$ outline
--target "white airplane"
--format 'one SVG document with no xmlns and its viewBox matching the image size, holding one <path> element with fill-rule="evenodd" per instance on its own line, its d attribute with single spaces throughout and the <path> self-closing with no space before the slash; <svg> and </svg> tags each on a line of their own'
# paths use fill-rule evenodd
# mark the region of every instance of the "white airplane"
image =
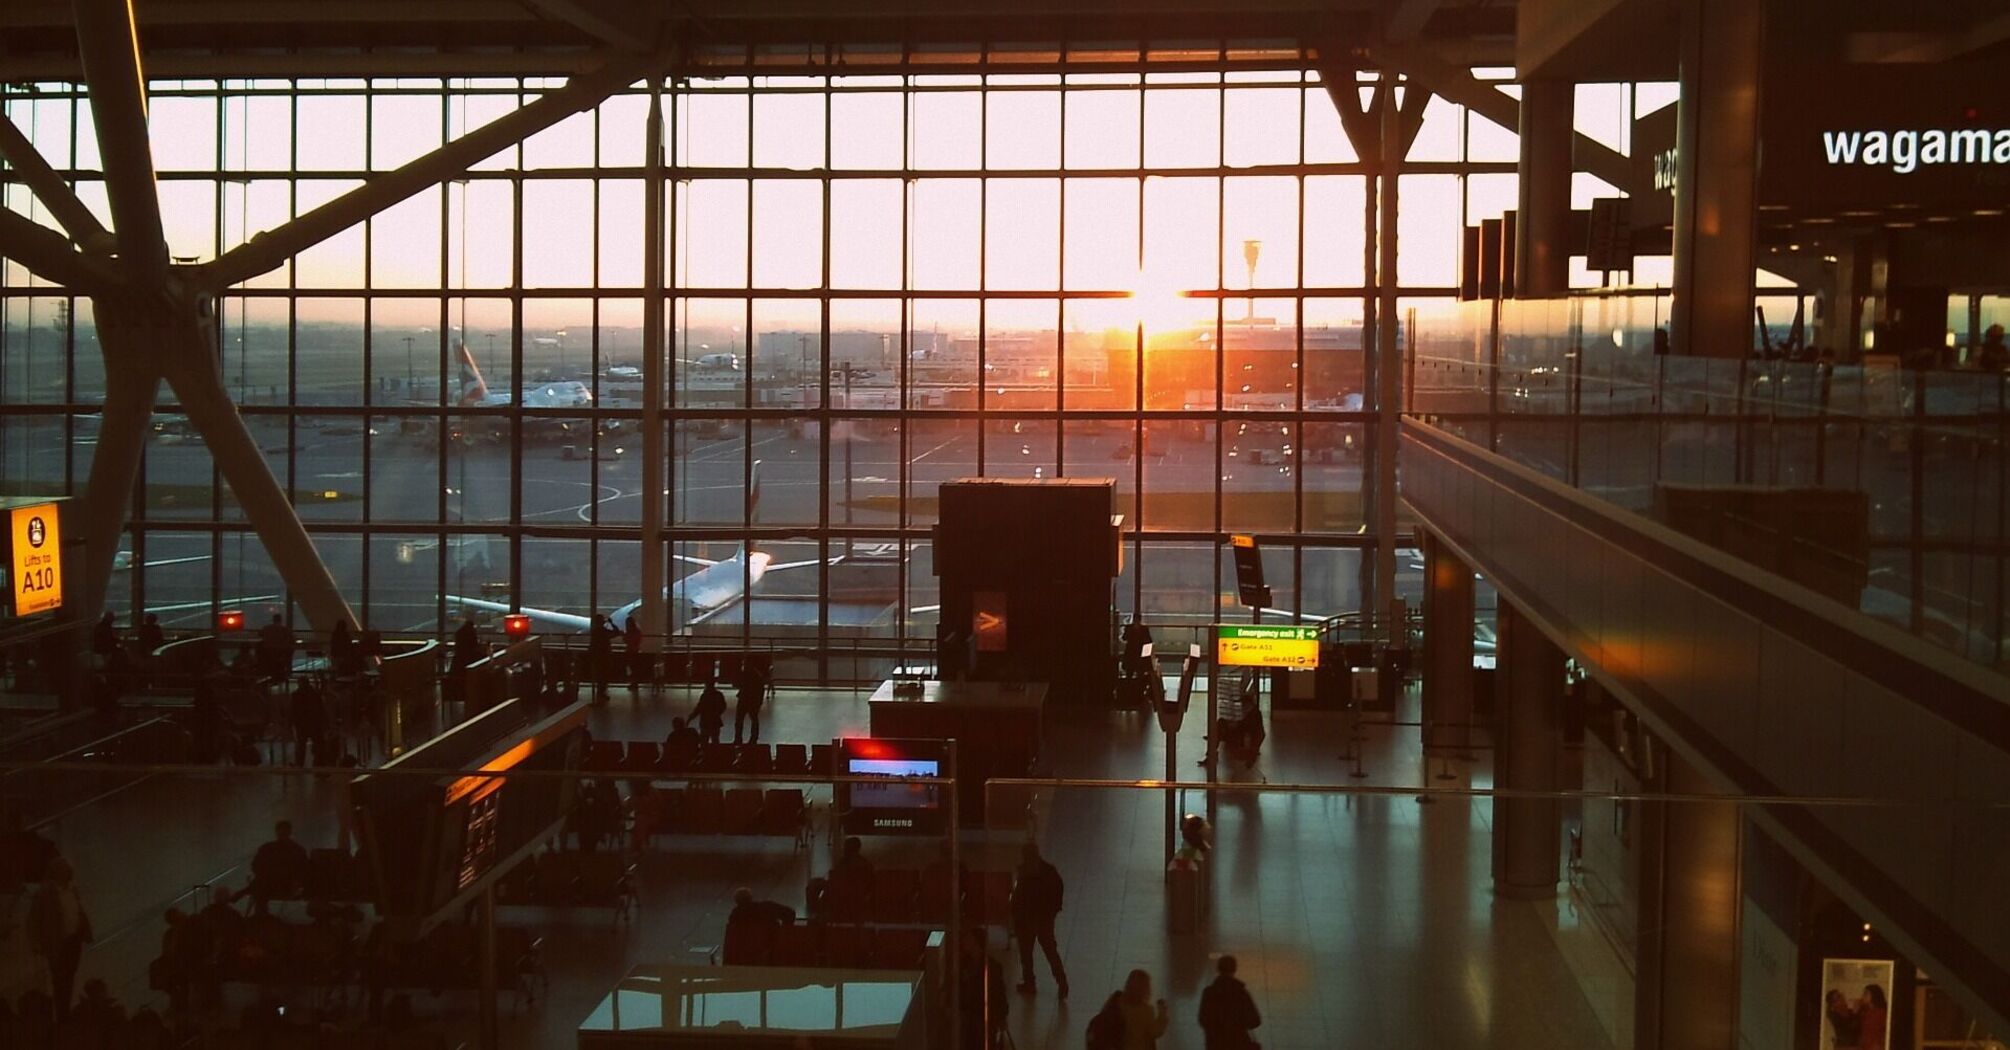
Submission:
<svg viewBox="0 0 2010 1050">
<path fill-rule="evenodd" d="M 199 555 L 151 560 L 140 563 L 139 568 L 148 569 L 172 565 L 210 561 L 211 555 Z M 133 551 L 128 550 L 120 550 L 115 553 L 113 571 L 128 571 L 135 567 Z"/>
<path fill-rule="evenodd" d="M 715 352 L 703 354 L 690 361 L 690 367 L 696 370 L 720 372 L 736 372 L 740 370 L 740 362 L 738 356 L 732 353 Z"/>
<path fill-rule="evenodd" d="M 824 558 L 779 563 L 749 540 L 730 559 L 714 560 L 680 554 L 673 557 L 701 567 L 665 589 L 668 634 L 675 634 L 708 620 L 743 600 L 767 574 L 824 564 Z M 592 629 L 593 617 L 525 606 L 514 608 L 508 603 L 449 594 L 449 601 L 467 608 L 499 613 L 521 612 L 548 629 L 582 632 Z M 630 617 L 637 615 L 642 604 L 639 598 L 609 614 L 615 630 L 624 630 Z M 760 497 L 760 461 L 753 463 L 750 511 L 757 517 Z M 828 559 L 829 564 L 838 564 L 842 554 Z"/>
<path fill-rule="evenodd" d="M 510 394 L 491 394 L 466 342 L 457 343 L 460 389 L 455 403 L 457 407 L 506 407 L 514 403 Z M 523 391 L 522 403 L 525 408 L 556 409 L 586 409 L 594 406 L 593 394 L 584 382 L 575 380 L 550 382 Z"/>
</svg>

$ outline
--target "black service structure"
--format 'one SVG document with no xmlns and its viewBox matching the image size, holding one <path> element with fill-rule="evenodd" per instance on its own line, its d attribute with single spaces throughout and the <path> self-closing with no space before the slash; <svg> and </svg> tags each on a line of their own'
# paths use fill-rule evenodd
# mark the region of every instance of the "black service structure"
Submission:
<svg viewBox="0 0 2010 1050">
<path fill-rule="evenodd" d="M 942 650 L 956 655 L 944 664 L 973 680 L 1046 682 L 1050 698 L 1062 704 L 1107 704 L 1115 681 L 1113 582 L 1120 571 L 1120 518 L 1113 515 L 1114 482 L 1109 479 L 965 479 L 941 485 L 933 564 L 940 580 Z"/>
</svg>

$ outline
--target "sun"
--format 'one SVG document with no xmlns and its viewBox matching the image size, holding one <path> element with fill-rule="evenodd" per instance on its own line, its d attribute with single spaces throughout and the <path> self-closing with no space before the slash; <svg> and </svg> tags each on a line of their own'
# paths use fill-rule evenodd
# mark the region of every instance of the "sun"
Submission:
<svg viewBox="0 0 2010 1050">
<path fill-rule="evenodd" d="M 1147 273 L 1141 273 L 1127 300 L 1129 317 L 1132 322 L 1143 327 L 1147 333 L 1163 333 L 1192 327 L 1207 310 L 1184 289 L 1172 282 Z"/>
</svg>

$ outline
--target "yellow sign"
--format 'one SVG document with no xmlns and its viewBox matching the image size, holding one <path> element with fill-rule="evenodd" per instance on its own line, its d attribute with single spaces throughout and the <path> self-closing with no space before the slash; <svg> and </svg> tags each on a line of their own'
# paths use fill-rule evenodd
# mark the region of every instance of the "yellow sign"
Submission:
<svg viewBox="0 0 2010 1050">
<path fill-rule="evenodd" d="M 1319 644 L 1317 628 L 1300 626 L 1220 625 L 1216 627 L 1217 663 L 1223 666 L 1279 667 L 1309 669 L 1318 667 Z"/>
<path fill-rule="evenodd" d="M 15 509 L 11 513 L 11 583 L 13 615 L 23 616 L 59 609 L 63 601 L 59 522 L 56 504 L 50 503 Z"/>
</svg>

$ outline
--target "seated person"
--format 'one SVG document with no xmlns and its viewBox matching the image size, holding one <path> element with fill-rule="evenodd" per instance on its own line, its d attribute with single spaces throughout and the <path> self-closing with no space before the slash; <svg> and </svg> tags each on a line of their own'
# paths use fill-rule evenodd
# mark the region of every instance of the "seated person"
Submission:
<svg viewBox="0 0 2010 1050">
<path fill-rule="evenodd" d="M 257 849 L 251 864 L 252 878 L 248 892 L 252 898 L 254 913 L 263 913 L 269 899 L 295 897 L 303 888 L 309 863 L 308 851 L 292 838 L 292 824 L 282 819 L 275 826 L 275 838 Z"/>
<path fill-rule="evenodd" d="M 781 926 L 794 923 L 794 910 L 771 900 L 756 900 L 750 888 L 740 887 L 735 892 L 735 905 L 727 920 L 722 946 L 722 960 L 726 965 L 766 964 L 772 961 L 773 948 Z"/>
<path fill-rule="evenodd" d="M 672 729 L 663 742 L 666 762 L 673 767 L 682 766 L 688 767 L 698 753 L 702 744 L 702 738 L 696 729 L 690 726 L 684 717 L 674 717 Z"/>
<path fill-rule="evenodd" d="M 857 877 L 869 880 L 873 873 L 873 864 L 863 853 L 861 839 L 855 835 L 845 839 L 840 857 L 833 865 L 830 876 L 833 881 Z"/>
</svg>

